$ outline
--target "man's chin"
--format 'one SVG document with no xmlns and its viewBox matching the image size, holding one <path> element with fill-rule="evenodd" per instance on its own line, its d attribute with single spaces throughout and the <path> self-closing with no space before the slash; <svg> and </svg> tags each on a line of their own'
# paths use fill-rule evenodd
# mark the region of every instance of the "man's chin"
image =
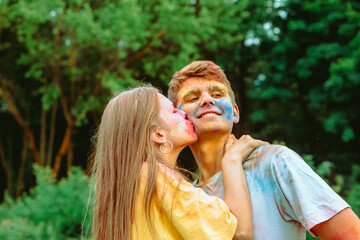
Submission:
<svg viewBox="0 0 360 240">
<path fill-rule="evenodd" d="M 216 125 L 210 125 L 211 124 L 204 126 L 205 125 L 199 126 L 200 127 L 195 126 L 195 131 L 199 138 L 202 136 L 207 136 L 213 134 L 225 134 L 223 135 L 229 134 L 230 131 L 231 133 L 231 127 L 230 129 L 227 127 Z"/>
</svg>

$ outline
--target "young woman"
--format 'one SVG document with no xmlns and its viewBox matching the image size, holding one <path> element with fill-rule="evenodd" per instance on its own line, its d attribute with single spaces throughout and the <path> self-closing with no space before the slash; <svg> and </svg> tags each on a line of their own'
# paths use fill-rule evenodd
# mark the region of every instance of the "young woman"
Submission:
<svg viewBox="0 0 360 240">
<path fill-rule="evenodd" d="M 208 195 L 200 189 L 194 187 L 182 177 L 176 166 L 176 161 L 180 151 L 188 145 L 198 141 L 191 122 L 187 120 L 185 113 L 174 108 L 171 102 L 154 88 L 150 87 L 139 87 L 119 94 L 112 99 L 105 108 L 99 128 L 95 139 L 93 164 L 92 169 L 95 182 L 95 196 L 92 239 L 112 239 L 117 240 L 126 239 L 228 239 L 252 236 L 252 228 L 247 224 L 237 224 L 242 217 L 251 221 L 251 216 L 242 216 L 237 209 L 238 204 L 251 208 L 249 196 L 232 196 L 231 192 L 243 190 L 245 184 L 235 184 L 231 181 L 239 178 L 238 173 L 242 171 L 242 162 L 255 147 L 267 143 L 249 138 L 242 138 L 239 142 L 231 136 L 227 143 L 222 163 L 223 179 L 225 187 L 225 202 L 231 206 L 230 210 L 221 199 Z M 232 176 L 232 172 L 236 172 L 238 176 Z M 240 155 L 244 158 L 233 158 Z M 243 182 L 246 177 L 240 176 Z"/>
</svg>

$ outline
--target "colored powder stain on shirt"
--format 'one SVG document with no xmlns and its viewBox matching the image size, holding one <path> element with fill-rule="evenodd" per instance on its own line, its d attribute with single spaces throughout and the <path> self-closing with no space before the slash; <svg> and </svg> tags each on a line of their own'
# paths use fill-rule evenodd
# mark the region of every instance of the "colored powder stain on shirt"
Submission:
<svg viewBox="0 0 360 240">
<path fill-rule="evenodd" d="M 252 153 L 244 163 L 244 168 L 246 177 L 248 184 L 252 186 L 253 190 L 263 192 L 268 191 L 272 192 L 274 189 L 274 181 L 267 181 L 272 175 L 271 165 L 271 161 L 278 156 L 277 153 L 279 151 L 279 147 L 275 146 L 272 148 L 264 148 L 261 146 L 257 148 L 257 150 L 252 152 Z"/>
<path fill-rule="evenodd" d="M 265 145 L 256 148 L 243 165 L 252 204 L 254 232 L 254 239 L 259 240 L 301 240 L 306 238 L 306 230 L 310 231 L 311 228 L 320 223 L 326 221 L 344 209 L 350 206 L 336 194 L 296 153 L 284 146 L 272 145 Z M 224 197 L 224 191 L 221 172 L 219 172 L 205 182 L 197 184 L 209 194 L 220 197 Z"/>
</svg>

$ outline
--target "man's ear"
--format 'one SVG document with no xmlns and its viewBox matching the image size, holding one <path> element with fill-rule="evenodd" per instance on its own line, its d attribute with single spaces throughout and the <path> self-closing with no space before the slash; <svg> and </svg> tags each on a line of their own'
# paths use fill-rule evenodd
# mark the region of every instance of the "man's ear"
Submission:
<svg viewBox="0 0 360 240">
<path fill-rule="evenodd" d="M 238 106 L 235 104 L 233 107 L 233 121 L 234 123 L 238 123 L 240 119 L 240 116 Z"/>
<path fill-rule="evenodd" d="M 152 140 L 156 143 L 161 144 L 165 143 L 166 141 L 165 131 L 162 129 L 160 128 L 156 128 L 158 129 L 155 129 L 151 135 Z"/>
</svg>

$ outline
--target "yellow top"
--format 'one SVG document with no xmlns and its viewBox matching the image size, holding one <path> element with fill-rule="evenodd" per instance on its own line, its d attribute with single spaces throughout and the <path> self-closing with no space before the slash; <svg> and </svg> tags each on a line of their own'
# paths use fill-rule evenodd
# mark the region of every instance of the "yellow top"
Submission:
<svg viewBox="0 0 360 240">
<path fill-rule="evenodd" d="M 232 215 L 224 202 L 220 199 L 216 197 L 208 195 L 200 188 L 196 188 L 190 183 L 182 178 L 179 186 L 180 178 L 177 173 L 163 165 L 159 164 L 159 169 L 156 181 L 156 188 L 150 206 L 150 216 L 155 235 L 155 240 L 190 239 L 202 240 L 209 239 L 232 239 L 236 228 L 237 222 L 236 218 Z M 135 211 L 135 218 L 132 225 L 132 236 L 134 240 L 143 240 L 152 239 L 145 215 L 143 200 L 146 182 L 147 168 L 145 163 L 142 168 L 140 184 Z"/>
</svg>

